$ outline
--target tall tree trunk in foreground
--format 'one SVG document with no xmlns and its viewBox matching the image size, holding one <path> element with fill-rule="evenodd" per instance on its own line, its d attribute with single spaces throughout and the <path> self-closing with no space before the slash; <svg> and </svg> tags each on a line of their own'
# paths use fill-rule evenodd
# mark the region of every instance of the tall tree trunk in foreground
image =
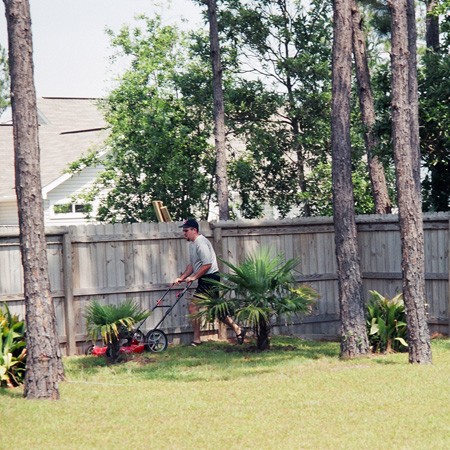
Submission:
<svg viewBox="0 0 450 450">
<path fill-rule="evenodd" d="M 379 143 L 374 129 L 375 125 L 375 110 L 366 47 L 366 40 L 362 25 L 362 20 L 356 0 L 352 0 L 352 13 L 353 31 L 352 36 L 356 75 L 359 91 L 359 100 L 362 120 L 364 127 L 364 135 L 367 154 L 369 173 L 375 206 L 375 210 L 377 214 L 387 214 L 391 212 L 391 203 L 389 197 L 384 168 L 378 156 L 373 153 Z"/>
<path fill-rule="evenodd" d="M 425 308 L 424 253 L 423 221 L 421 199 L 419 134 L 418 121 L 418 105 L 416 57 L 416 30 L 414 6 L 414 0 L 392 0 L 390 4 L 392 15 L 392 52 L 391 56 L 392 72 L 392 111 L 394 156 L 396 169 L 397 191 L 402 253 L 402 273 L 403 295 L 407 319 L 410 363 L 431 363 L 432 358 L 429 333 Z"/>
<path fill-rule="evenodd" d="M 214 127 L 216 158 L 216 170 L 217 192 L 219 211 L 219 220 L 229 220 L 229 214 L 228 192 L 227 169 L 227 164 L 225 140 L 225 118 L 222 79 L 222 68 L 219 43 L 216 0 L 207 0 L 208 8 L 208 15 L 210 30 L 210 49 L 212 66 L 213 78 L 214 116 Z"/>
<path fill-rule="evenodd" d="M 24 276 L 24 292 L 26 307 L 26 328 L 27 357 L 24 396 L 30 399 L 44 398 L 51 399 L 59 399 L 58 383 L 63 377 L 63 367 L 56 329 L 56 321 L 49 283 L 41 183 L 36 98 L 34 83 L 32 41 L 30 10 L 28 0 L 4 0 L 8 28 L 9 58 L 11 81 L 11 101 L 13 120 L 15 159 L 15 182 L 18 205 L 21 251 Z"/>
<path fill-rule="evenodd" d="M 332 85 L 332 149 L 333 199 L 334 221 L 341 322 L 341 358 L 352 358 L 367 354 L 369 350 L 362 294 L 362 285 L 360 272 L 351 170 L 350 117 L 351 76 L 352 58 L 352 33 L 351 0 L 334 0 L 334 29 L 333 52 Z"/>
</svg>

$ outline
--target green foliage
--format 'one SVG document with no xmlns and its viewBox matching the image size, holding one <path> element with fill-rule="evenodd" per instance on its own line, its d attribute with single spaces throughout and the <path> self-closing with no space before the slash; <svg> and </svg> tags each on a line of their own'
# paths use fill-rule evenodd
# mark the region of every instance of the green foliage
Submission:
<svg viewBox="0 0 450 450">
<path fill-rule="evenodd" d="M 8 59 L 6 54 L 6 50 L 0 45 L 0 115 L 10 103 L 10 80 Z"/>
<path fill-rule="evenodd" d="M 299 263 L 298 259 L 292 259 L 286 260 L 280 255 L 273 256 L 269 249 L 262 249 L 247 257 L 238 267 L 224 260 L 224 264 L 231 269 L 230 273 L 221 274 L 222 281 L 215 283 L 220 293 L 215 297 L 202 296 L 197 302 L 202 309 L 198 316 L 210 322 L 227 315 L 234 316 L 237 320 L 245 323 L 254 329 L 257 337 L 259 350 L 269 348 L 269 336 L 272 318 L 281 316 L 288 319 L 297 314 L 305 314 L 309 312 L 313 303 L 318 297 L 317 292 L 308 286 L 295 287 L 294 269 Z"/>
<path fill-rule="evenodd" d="M 389 6 L 387 3 L 381 0 L 364 0 L 360 2 L 364 8 L 368 17 L 368 21 L 371 28 L 375 30 L 378 35 L 386 37 L 390 35 L 391 29 L 391 24 Z"/>
<path fill-rule="evenodd" d="M 450 68 L 450 56 L 448 52 L 449 46 L 446 51 L 434 52 L 427 53 L 424 57 L 424 66 L 419 73 L 420 103 L 420 131 L 422 154 L 424 166 L 429 171 L 423 182 L 424 209 L 430 211 L 448 211 L 450 207 L 450 159 L 450 101 L 448 93 L 450 92 L 450 81 L 448 75 Z"/>
<path fill-rule="evenodd" d="M 450 0 L 438 0 L 435 5 L 434 9 L 431 14 L 438 15 L 443 14 L 447 14 L 446 20 L 447 19 L 448 21 L 448 13 L 450 10 Z"/>
<path fill-rule="evenodd" d="M 259 125 L 255 124 L 246 142 L 246 149 L 239 154 L 229 165 L 230 177 L 230 186 L 240 194 L 240 203 L 236 206 L 243 217 L 250 218 L 260 217 L 263 211 L 264 204 L 275 205 L 282 216 L 286 216 L 297 203 L 297 193 L 299 189 L 298 176 L 295 163 L 282 156 L 292 152 L 292 137 L 290 133 L 285 127 L 273 125 Z"/>
<path fill-rule="evenodd" d="M 450 69 L 449 40 L 450 19 L 448 1 L 436 2 L 434 14 L 439 15 L 445 15 L 440 17 L 440 48 L 435 50 L 419 53 L 418 65 L 420 141 L 424 176 L 422 180 L 423 207 L 425 211 L 447 211 L 450 207 L 450 185 L 448 181 L 450 174 L 450 141 L 449 137 L 450 117 L 449 87 L 448 73 Z M 391 109 L 391 83 L 390 64 L 386 62 L 379 62 L 374 65 L 372 79 L 377 111 L 377 135 L 380 141 L 380 147 L 377 151 L 379 156 L 388 163 L 392 162 Z M 372 29 L 376 31 L 375 40 L 385 37 L 390 34 L 390 16 L 386 2 L 381 2 L 377 0 L 364 1 Z M 378 48 L 373 43 L 371 48 Z"/>
<path fill-rule="evenodd" d="M 99 164 L 102 162 L 96 150 L 89 150 L 86 154 L 81 156 L 79 159 L 74 161 L 70 163 L 66 171 L 68 173 L 77 173 L 81 171 L 85 168 L 91 166 Z"/>
<path fill-rule="evenodd" d="M 328 214 L 330 209 L 329 189 L 318 189 L 318 182 L 331 184 L 331 174 L 323 169 L 330 156 L 331 54 L 332 20 L 330 3 L 317 0 L 307 3 L 290 1 L 223 0 L 218 7 L 228 150 L 228 178 L 231 191 L 239 193 L 239 200 L 233 206 L 232 214 L 250 218 L 261 217 L 267 204 L 276 207 L 279 216 Z M 90 203 L 96 194 L 103 194 L 97 219 L 110 222 L 156 221 L 152 200 L 161 200 L 169 209 L 173 218 L 179 220 L 192 215 L 207 219 L 210 205 L 216 201 L 215 178 L 215 155 L 211 140 L 213 129 L 211 68 L 208 36 L 201 32 L 184 35 L 174 27 L 162 25 L 159 18 L 149 19 L 141 16 L 140 26 L 124 27 L 117 33 L 108 32 L 118 57 L 126 57 L 128 68 L 104 103 L 105 116 L 111 130 L 108 155 L 101 161 L 106 167 L 91 191 L 82 194 L 83 202 Z M 359 213 L 372 212 L 372 202 L 368 195 L 367 169 L 361 162 L 362 153 L 358 150 L 355 154 L 355 201 Z M 96 155 L 88 155 L 71 165 L 72 172 L 99 162 Z M 360 147 L 362 129 L 355 129 L 352 138 L 353 148 Z M 390 150 L 390 136 L 385 139 Z"/>
<path fill-rule="evenodd" d="M 238 206 L 243 217 L 253 218 L 261 215 L 264 203 L 276 207 L 283 218 L 293 210 L 300 210 L 301 215 L 309 215 L 308 195 L 299 196 L 298 192 L 308 193 L 311 187 L 303 174 L 319 160 L 325 160 L 330 151 L 330 129 L 329 120 L 331 96 L 331 25 L 330 4 L 313 0 L 308 7 L 296 2 L 253 1 L 241 2 L 234 0 L 224 0 L 219 12 L 222 45 L 234 49 L 238 57 L 239 66 L 235 70 L 244 73 L 252 72 L 252 81 L 248 81 L 247 75 L 227 86 L 225 96 L 228 125 L 233 136 L 245 145 L 245 151 L 230 163 L 230 184 L 240 194 L 241 202 Z"/>
<path fill-rule="evenodd" d="M 26 359 L 25 324 L 17 315 L 12 315 L 8 307 L 5 303 L 4 308 L 0 308 L 0 386 L 4 386 L 13 387 L 22 384 L 24 379 Z"/>
<path fill-rule="evenodd" d="M 100 334 L 106 344 L 112 344 L 117 342 L 121 337 L 122 330 L 131 330 L 135 323 L 143 320 L 148 317 L 150 313 L 141 309 L 137 303 L 130 299 L 128 299 L 116 305 L 103 305 L 97 300 L 92 300 L 87 306 L 84 314 L 86 321 L 88 335 L 95 341 Z"/>
<path fill-rule="evenodd" d="M 331 163 L 326 162 L 324 163 L 319 163 L 307 176 L 308 183 L 310 187 L 309 192 L 297 194 L 302 198 L 307 199 L 312 216 L 333 216 L 332 186 L 332 172 Z M 371 191 L 371 186 L 367 171 L 367 167 L 363 160 L 359 159 L 353 164 L 352 177 L 355 202 L 355 214 L 374 214 L 374 203 Z"/>
<path fill-rule="evenodd" d="M 116 34 L 109 30 L 113 47 L 117 49 L 117 57 L 126 57 L 130 64 L 116 87 L 108 97 L 103 105 L 105 116 L 111 132 L 107 143 L 109 150 L 103 161 L 106 170 L 99 176 L 90 196 L 106 191 L 99 208 L 98 219 L 109 222 L 135 222 L 157 220 L 151 201 L 160 200 L 168 207 L 174 220 L 180 220 L 195 213 L 196 217 L 207 218 L 209 209 L 209 202 L 212 197 L 212 183 L 214 172 L 214 152 L 208 140 L 212 133 L 212 115 L 206 116 L 204 104 L 196 104 L 189 95 L 188 89 L 198 95 L 196 87 L 206 76 L 199 77 L 204 67 L 198 67 L 196 60 L 186 60 L 188 47 L 176 27 L 162 26 L 158 17 L 151 20 L 141 16 L 142 25 L 134 28 L 124 27 Z M 74 171 L 84 164 L 92 164 L 88 157 L 74 166 Z M 187 74 L 191 74 L 190 83 L 185 82 Z"/>
<path fill-rule="evenodd" d="M 367 327 L 370 344 L 373 352 L 379 352 L 404 351 L 407 347 L 407 330 L 405 308 L 403 303 L 402 294 L 398 294 L 391 299 L 384 297 L 376 291 L 370 291 L 371 296 L 368 303 L 367 310 Z"/>
</svg>

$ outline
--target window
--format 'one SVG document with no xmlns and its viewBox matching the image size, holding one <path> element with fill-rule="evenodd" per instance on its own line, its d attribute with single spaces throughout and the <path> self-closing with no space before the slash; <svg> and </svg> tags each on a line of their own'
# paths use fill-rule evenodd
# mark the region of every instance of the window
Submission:
<svg viewBox="0 0 450 450">
<path fill-rule="evenodd" d="M 93 205 L 89 204 L 63 203 L 65 204 L 56 204 L 53 206 L 53 210 L 55 214 L 62 214 L 81 213 L 86 214 L 92 211 L 92 206 Z"/>
<path fill-rule="evenodd" d="M 92 211 L 92 205 L 90 204 L 74 204 L 74 208 L 76 213 L 88 213 Z"/>
</svg>

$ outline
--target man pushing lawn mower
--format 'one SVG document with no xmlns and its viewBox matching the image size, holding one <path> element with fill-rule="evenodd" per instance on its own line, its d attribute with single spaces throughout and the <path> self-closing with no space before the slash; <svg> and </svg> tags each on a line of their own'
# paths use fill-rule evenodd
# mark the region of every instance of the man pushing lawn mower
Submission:
<svg viewBox="0 0 450 450">
<path fill-rule="evenodd" d="M 189 251 L 190 261 L 185 270 L 174 282 L 176 284 L 183 282 L 190 283 L 196 280 L 198 281 L 198 285 L 194 294 L 189 304 L 189 313 L 192 318 L 192 323 L 194 334 L 191 346 L 197 346 L 201 344 L 200 320 L 195 316 L 199 311 L 196 301 L 196 296 L 200 294 L 209 294 L 214 287 L 209 280 L 220 280 L 216 254 L 211 244 L 207 238 L 199 233 L 199 226 L 197 221 L 191 218 L 185 221 L 182 226 L 185 239 L 189 242 Z M 221 320 L 227 325 L 231 327 L 236 334 L 238 344 L 242 344 L 245 337 L 245 329 L 241 329 L 228 314 Z"/>
</svg>

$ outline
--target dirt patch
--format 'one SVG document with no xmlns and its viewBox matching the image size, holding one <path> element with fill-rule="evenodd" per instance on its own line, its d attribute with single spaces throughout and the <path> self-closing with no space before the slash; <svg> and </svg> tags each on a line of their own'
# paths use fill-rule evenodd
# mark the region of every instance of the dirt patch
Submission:
<svg viewBox="0 0 450 450">
<path fill-rule="evenodd" d="M 448 335 L 441 333 L 436 332 L 431 335 L 431 339 L 448 339 L 449 337 Z"/>
<path fill-rule="evenodd" d="M 123 361 L 121 360 L 120 362 L 133 362 L 140 366 L 143 366 L 157 362 L 157 359 L 153 357 L 149 356 L 145 354 L 126 354 L 128 355 L 123 355 Z"/>
</svg>

